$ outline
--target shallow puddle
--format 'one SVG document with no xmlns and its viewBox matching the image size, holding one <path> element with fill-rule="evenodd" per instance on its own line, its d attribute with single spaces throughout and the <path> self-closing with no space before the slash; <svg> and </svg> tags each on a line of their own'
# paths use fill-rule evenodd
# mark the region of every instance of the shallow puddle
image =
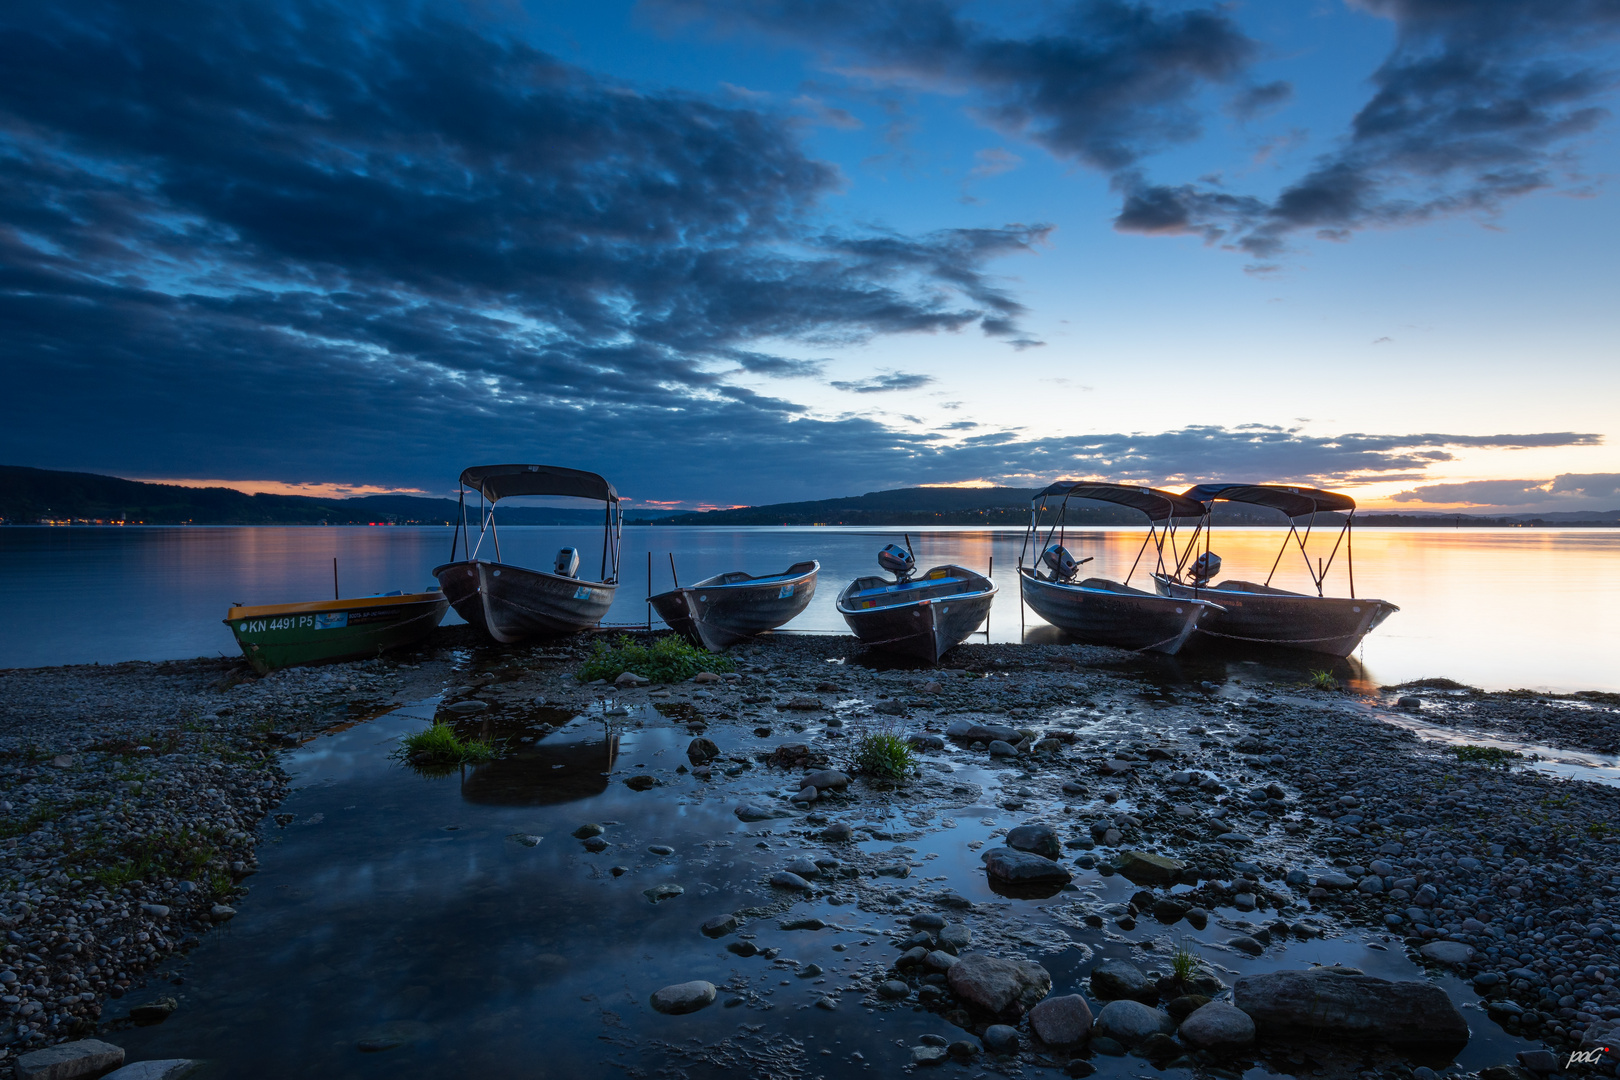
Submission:
<svg viewBox="0 0 1620 1080">
<path fill-rule="evenodd" d="M 745 824 L 733 812 L 741 801 L 778 805 L 788 776 L 754 764 L 735 779 L 708 784 L 680 771 L 691 734 L 650 707 L 618 717 L 573 717 L 544 708 L 457 720 L 458 725 L 508 740 L 515 753 L 493 764 L 426 779 L 389 758 L 399 738 L 435 716 L 431 701 L 317 739 L 287 757 L 296 789 L 279 810 L 291 820 L 271 832 L 238 914 L 168 970 L 181 984 L 155 980 L 107 1008 L 107 1033 L 136 1059 L 202 1057 L 215 1077 L 581 1076 L 830 1077 L 899 1070 L 923 1034 L 959 1039 L 963 1032 L 913 1002 L 884 1006 L 847 987 L 852 976 L 890 966 L 906 913 L 935 909 L 928 898 L 948 888 L 976 907 L 944 914 L 973 928 L 976 946 L 1039 960 L 1054 976 L 1053 994 L 1082 992 L 1095 961 L 1120 956 L 1166 972 L 1178 944 L 1198 952 L 1227 982 L 1244 973 L 1340 962 L 1391 978 L 1422 977 L 1396 942 L 1378 935 L 1279 942 L 1255 959 L 1224 946 L 1259 916 L 1220 909 L 1204 931 L 1143 919 L 1133 931 L 1086 926 L 1084 916 L 1126 901 L 1137 888 L 1122 878 L 1080 869 L 1071 888 L 1043 900 L 1012 900 L 989 889 L 977 852 L 1026 819 L 1061 822 L 1056 804 L 1032 797 L 1017 811 L 997 805 L 1019 795 L 1020 775 L 950 751 L 930 755 L 926 766 L 971 795 L 895 806 L 867 796 L 826 812 L 886 834 L 857 845 L 907 874 L 862 887 L 894 892 L 892 911 L 868 911 L 820 897 L 746 920 L 739 933 L 711 941 L 698 930 L 712 915 L 784 903 L 766 879 L 799 855 L 851 856 L 810 839 L 800 817 Z M 1283 1047 L 1249 1063 L 1248 1074 L 1353 1075 L 1367 1060 L 1360 1048 Z M 1530 1043 L 1507 1036 L 1483 1015 L 1470 988 L 1449 977 L 1441 983 L 1466 1012 L 1475 1035 L 1455 1063 L 1469 1069 L 1505 1062 Z M 718 1003 L 689 1016 L 659 1016 L 647 1004 L 653 990 L 698 978 L 722 987 Z M 177 997 L 181 1007 L 160 1026 L 134 1027 L 117 1017 L 159 995 Z M 1156 1068 L 1139 1058 L 1091 1057 L 1102 1077 L 1144 1076 Z M 587 821 L 604 825 L 608 849 L 593 855 L 572 832 Z M 968 1071 L 1031 1072 L 1014 1059 L 979 1058 Z M 725 947 L 743 940 L 780 955 L 740 958 Z M 781 930 L 782 918 L 821 918 L 824 930 Z M 716 727 L 707 732 L 729 754 L 738 730 Z M 637 792 L 622 781 L 641 774 L 660 784 Z M 681 893 L 658 900 L 661 885 L 680 885 Z"/>
</svg>

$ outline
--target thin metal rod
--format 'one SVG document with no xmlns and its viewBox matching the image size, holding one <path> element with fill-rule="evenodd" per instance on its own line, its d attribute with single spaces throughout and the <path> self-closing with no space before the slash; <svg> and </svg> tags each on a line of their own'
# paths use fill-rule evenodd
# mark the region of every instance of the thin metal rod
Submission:
<svg viewBox="0 0 1620 1080">
<path fill-rule="evenodd" d="M 340 598 L 338 579 L 338 559 L 334 556 L 333 563 L 333 573 L 334 601 Z"/>
<path fill-rule="evenodd" d="M 647 593 L 646 616 L 647 630 L 650 634 L 651 628 L 651 609 L 650 598 L 652 594 L 652 555 L 650 547 L 647 553 L 647 564 L 646 568 L 647 576 Z"/>
<path fill-rule="evenodd" d="M 672 575 L 676 589 L 680 588 L 678 580 L 673 552 L 671 550 L 668 554 Z"/>
<path fill-rule="evenodd" d="M 1345 531 L 1348 573 L 1351 599 L 1355 599 L 1355 590 L 1353 570 L 1352 528 L 1353 524 L 1353 510 L 1346 520 Z"/>
<path fill-rule="evenodd" d="M 1150 520 L 1150 527 L 1149 534 L 1145 537 L 1142 545 L 1138 552 L 1124 583 L 1128 584 L 1149 542 L 1155 538 L 1156 534 L 1156 525 Z"/>
<path fill-rule="evenodd" d="M 1285 536 L 1282 546 L 1271 570 L 1268 574 L 1264 584 L 1269 585 L 1282 556 L 1287 550 L 1288 540 L 1290 536 Z M 1291 517 L 1289 520 L 1289 535 L 1291 536 L 1295 535 L 1295 529 Z"/>
</svg>

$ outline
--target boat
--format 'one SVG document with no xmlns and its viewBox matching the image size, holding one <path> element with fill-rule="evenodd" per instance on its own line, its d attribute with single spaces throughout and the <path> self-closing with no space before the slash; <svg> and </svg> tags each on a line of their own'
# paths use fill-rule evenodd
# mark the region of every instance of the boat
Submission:
<svg viewBox="0 0 1620 1080">
<path fill-rule="evenodd" d="M 1031 521 L 1019 559 L 1018 570 L 1022 600 L 1042 618 L 1080 642 L 1174 655 L 1183 647 L 1200 623 L 1218 610 L 1215 604 L 1201 599 L 1168 598 L 1151 591 L 1130 586 L 1129 581 L 1150 545 L 1155 549 L 1158 568 L 1165 568 L 1164 547 L 1169 541 L 1175 558 L 1174 532 L 1176 519 L 1201 520 L 1204 508 L 1200 503 L 1157 489 L 1125 485 L 1060 481 L 1039 492 L 1032 501 Z M 1064 520 L 1070 499 L 1088 499 L 1128 507 L 1144 513 L 1150 528 L 1124 582 L 1098 577 L 1077 580 L 1079 567 L 1092 559 L 1076 560 L 1064 545 Z M 1059 501 L 1038 561 L 1025 566 L 1024 557 L 1038 540 L 1041 520 L 1053 498 Z"/>
<path fill-rule="evenodd" d="M 450 603 L 461 617 L 498 643 L 514 643 L 533 636 L 577 633 L 596 627 L 609 610 L 618 586 L 622 517 L 620 499 L 612 485 L 596 473 L 528 463 L 471 467 L 460 475 L 460 522 L 454 533 L 450 561 L 432 570 Z M 579 552 L 573 548 L 561 549 L 550 572 L 502 562 L 494 512 L 499 499 L 524 496 L 567 496 L 604 502 L 605 509 L 599 581 L 579 577 Z M 478 493 L 480 532 L 473 544 L 467 517 L 468 492 Z M 495 559 L 479 558 L 486 537 L 492 545 Z M 465 557 L 456 561 L 458 540 Z"/>
<path fill-rule="evenodd" d="M 410 645 L 426 637 L 439 625 L 449 605 L 442 591 L 436 589 L 408 594 L 398 592 L 370 597 L 269 605 L 231 605 L 225 619 L 250 665 L 260 676 L 284 667 L 376 657 L 387 650 Z"/>
<path fill-rule="evenodd" d="M 892 580 L 877 576 L 855 578 L 837 597 L 836 607 L 859 641 L 868 646 L 921 659 L 932 665 L 981 626 L 990 609 L 998 587 L 986 576 L 954 564 L 935 566 L 919 577 L 914 576 L 915 562 L 908 544 L 906 549 L 890 544 L 879 552 L 879 566 L 895 575 Z"/>
<path fill-rule="evenodd" d="M 686 587 L 680 587 L 649 597 L 649 601 L 665 623 L 692 643 L 716 653 L 753 636 L 780 627 L 804 611 L 815 592 L 819 561 L 797 562 L 779 574 L 755 577 L 739 570 L 716 575 Z"/>
<path fill-rule="evenodd" d="M 1400 608 L 1388 601 L 1355 597 L 1352 528 L 1356 503 L 1349 496 L 1310 488 L 1275 485 L 1205 484 L 1188 489 L 1182 497 L 1199 502 L 1205 511 L 1200 521 L 1205 551 L 1185 567 L 1178 563 L 1174 573 L 1160 572 L 1154 575 L 1158 591 L 1169 598 L 1214 600 L 1222 609 L 1217 617 L 1200 624 L 1198 633 L 1214 640 L 1279 646 L 1346 658 L 1365 636 Z M 1282 512 L 1290 524 L 1272 568 L 1263 584 L 1236 579 L 1210 584 L 1221 568 L 1221 558 L 1210 550 L 1210 517 L 1214 502 L 1223 500 L 1261 506 Z M 1313 565 L 1305 547 L 1319 513 L 1336 512 L 1346 515 L 1328 560 Z M 1271 587 L 1270 582 L 1291 544 L 1298 547 L 1317 595 Z M 1324 585 L 1342 544 L 1350 592 L 1349 598 L 1324 596 Z M 1180 560 L 1184 562 L 1197 550 L 1197 531 Z M 1302 533 L 1295 522 L 1308 515 L 1310 519 Z"/>
</svg>

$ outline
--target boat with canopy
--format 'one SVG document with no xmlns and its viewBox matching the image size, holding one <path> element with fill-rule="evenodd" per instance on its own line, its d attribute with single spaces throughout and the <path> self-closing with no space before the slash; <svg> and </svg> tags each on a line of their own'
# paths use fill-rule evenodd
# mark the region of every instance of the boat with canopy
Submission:
<svg viewBox="0 0 1620 1080">
<path fill-rule="evenodd" d="M 1368 633 L 1400 608 L 1384 600 L 1359 598 L 1355 594 L 1352 529 L 1356 502 L 1347 495 L 1304 487 L 1246 484 L 1203 484 L 1186 490 L 1181 497 L 1200 503 L 1203 512 L 1196 530 L 1171 573 L 1162 569 L 1153 575 L 1160 594 L 1174 599 L 1211 599 L 1221 607 L 1218 616 L 1199 625 L 1199 633 L 1216 640 L 1278 646 L 1347 657 Z M 1270 572 L 1262 583 L 1232 579 L 1212 585 L 1221 568 L 1221 558 L 1211 550 L 1211 513 L 1215 502 L 1221 500 L 1269 508 L 1285 515 L 1289 527 Z M 1270 583 L 1291 547 L 1299 551 L 1316 595 L 1272 587 Z M 1306 546 L 1320 513 L 1345 514 L 1331 553 L 1313 563 Z M 1324 585 L 1342 546 L 1350 597 L 1326 597 Z M 1204 552 L 1196 554 L 1201 532 Z M 1301 531 L 1298 519 L 1309 517 Z"/>
<path fill-rule="evenodd" d="M 815 593 L 819 561 L 797 562 L 779 574 L 756 577 L 738 570 L 706 578 L 690 586 L 673 589 L 650 597 L 649 601 L 665 623 L 693 644 L 718 652 L 751 637 L 778 628 L 803 612 Z"/>
<path fill-rule="evenodd" d="M 1114 484 L 1059 481 L 1038 493 L 1032 501 L 1031 521 L 1020 553 L 1018 569 L 1022 599 L 1042 618 L 1082 642 L 1175 655 L 1202 621 L 1219 610 L 1214 603 L 1199 598 L 1171 598 L 1128 585 L 1148 548 L 1154 549 L 1158 572 L 1176 564 L 1175 520 L 1200 520 L 1205 510 L 1200 503 L 1157 489 Z M 1095 500 L 1135 509 L 1148 518 L 1149 530 L 1123 582 L 1097 577 L 1078 580 L 1078 568 L 1091 558 L 1076 560 L 1065 545 L 1065 518 L 1070 500 Z M 1040 542 L 1041 522 L 1052 499 L 1059 500 L 1044 542 Z M 1036 542 L 1042 552 L 1036 564 L 1024 565 Z M 1171 550 L 1171 563 L 1164 560 L 1167 542 Z"/>
<path fill-rule="evenodd" d="M 878 553 L 879 566 L 893 574 L 893 581 L 879 576 L 860 576 L 842 590 L 835 605 L 857 638 L 868 646 L 915 657 L 932 664 L 978 629 L 987 617 L 998 588 L 987 576 L 954 564 L 935 566 L 919 577 L 915 575 L 915 561 L 908 538 L 905 549 L 890 543 Z"/>
<path fill-rule="evenodd" d="M 452 607 L 468 622 L 503 644 L 534 636 L 576 633 L 595 627 L 608 612 L 618 586 L 622 519 L 620 499 L 612 485 L 596 473 L 528 463 L 471 467 L 460 475 L 460 522 L 453 535 L 451 560 L 433 571 Z M 579 577 L 579 552 L 573 548 L 560 549 L 551 572 L 503 563 L 495 520 L 495 505 L 500 499 L 525 496 L 564 496 L 602 501 L 605 507 L 599 581 Z M 477 514 L 481 529 L 475 544 L 470 537 L 467 500 L 470 491 L 479 495 Z M 494 560 L 479 557 L 486 537 L 493 546 Z M 465 556 L 456 561 L 458 543 Z"/>
</svg>

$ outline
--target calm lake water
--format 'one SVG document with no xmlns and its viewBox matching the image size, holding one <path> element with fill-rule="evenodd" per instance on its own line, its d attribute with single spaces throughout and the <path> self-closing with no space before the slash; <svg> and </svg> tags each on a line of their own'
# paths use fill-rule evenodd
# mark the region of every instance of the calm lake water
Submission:
<svg viewBox="0 0 1620 1080">
<path fill-rule="evenodd" d="M 236 654 L 235 644 L 221 620 L 228 604 L 289 602 L 330 597 L 332 559 L 336 557 L 344 597 L 431 586 L 431 569 L 449 556 L 450 528 L 54 528 L 0 527 L 0 554 L 8 571 L 0 591 L 0 668 Z M 1491 689 L 1620 690 L 1620 619 L 1620 530 L 1360 530 L 1355 531 L 1356 595 L 1388 599 L 1402 609 L 1365 640 L 1350 674 L 1385 684 L 1436 675 Z M 781 527 L 730 529 L 635 527 L 624 530 L 624 581 L 608 622 L 645 624 L 649 554 L 654 591 L 671 586 L 670 553 L 685 583 L 735 568 L 766 574 L 808 557 L 823 562 L 818 593 L 792 630 L 845 632 L 833 602 L 844 582 L 876 569 L 876 549 L 901 537 L 898 530 Z M 1028 611 L 1021 624 L 1015 573 L 1022 532 L 962 528 L 910 533 L 920 566 L 951 562 L 993 570 L 1001 590 L 987 628 L 991 641 L 1057 640 L 1054 630 Z M 598 566 L 599 532 L 593 528 L 515 527 L 500 532 L 505 561 L 547 567 L 558 547 L 578 546 L 587 573 Z M 1229 577 L 1263 580 L 1284 536 L 1280 529 L 1225 529 L 1214 540 Z M 1095 557 L 1086 572 L 1123 578 L 1143 539 L 1142 529 L 1098 528 L 1068 532 L 1069 547 L 1080 557 Z M 1309 588 L 1298 552 L 1284 558 L 1273 583 L 1286 588 Z M 1320 659 L 1271 655 L 1264 660 L 1297 666 L 1326 666 Z M 1347 595 L 1346 578 L 1335 570 L 1328 591 Z M 1191 672 L 1210 658 L 1184 654 L 1179 662 Z M 1144 564 L 1131 581 L 1147 585 Z"/>
</svg>

